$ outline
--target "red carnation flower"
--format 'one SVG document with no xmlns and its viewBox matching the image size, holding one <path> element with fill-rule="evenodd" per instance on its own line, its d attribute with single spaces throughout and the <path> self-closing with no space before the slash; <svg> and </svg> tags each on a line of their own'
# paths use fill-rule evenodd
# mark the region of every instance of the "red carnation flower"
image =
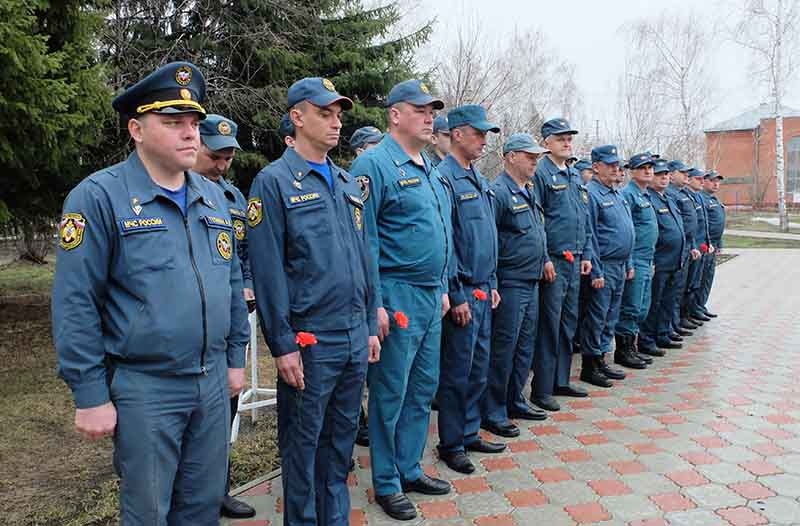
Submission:
<svg viewBox="0 0 800 526">
<path fill-rule="evenodd" d="M 480 289 L 474 289 L 473 291 L 473 295 L 477 300 L 482 301 L 486 301 L 488 298 L 487 294 L 482 290 Z"/>
<path fill-rule="evenodd" d="M 563 255 L 565 258 L 567 262 L 572 263 L 574 262 L 574 257 L 573 253 L 569 250 L 564 250 Z"/>
<path fill-rule="evenodd" d="M 409 324 L 408 318 L 403 311 L 398 311 L 394 313 L 394 319 L 397 325 L 402 329 L 407 329 Z"/>
<path fill-rule="evenodd" d="M 700 246 L 700 251 L 703 253 L 708 253 L 709 249 L 709 246 L 705 243 L 701 243 Z"/>
<path fill-rule="evenodd" d="M 302 348 L 313 345 L 317 344 L 318 342 L 314 334 L 306 332 L 297 332 L 295 343 Z"/>
</svg>

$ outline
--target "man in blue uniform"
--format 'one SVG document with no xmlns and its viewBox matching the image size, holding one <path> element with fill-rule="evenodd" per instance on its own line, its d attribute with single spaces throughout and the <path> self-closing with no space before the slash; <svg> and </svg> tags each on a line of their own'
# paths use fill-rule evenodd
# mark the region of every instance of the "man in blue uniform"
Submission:
<svg viewBox="0 0 800 526">
<path fill-rule="evenodd" d="M 490 350 L 492 310 L 498 306 L 500 298 L 497 288 L 497 232 L 494 218 L 493 193 L 473 162 L 482 157 L 488 132 L 499 133 L 499 128 L 487 120 L 485 109 L 477 105 L 464 105 L 447 113 L 451 136 L 451 153 L 436 167 L 452 188 L 452 216 L 454 253 L 448 290 L 451 309 L 443 324 L 442 351 L 438 398 L 439 406 L 438 425 L 440 442 L 438 446 L 439 457 L 453 470 L 469 474 L 475 470 L 465 451 L 496 453 L 505 450 L 505 445 L 484 441 L 479 435 L 481 415 L 480 402 L 486 388 Z"/>
<path fill-rule="evenodd" d="M 288 113 L 285 113 L 282 117 L 279 125 L 278 132 L 286 147 L 294 147 L 294 140 L 295 132 L 294 125 L 290 118 Z"/>
<path fill-rule="evenodd" d="M 377 128 L 373 126 L 365 126 L 356 130 L 351 137 L 350 142 L 350 149 L 358 156 L 370 148 L 375 146 L 380 142 L 383 137 L 383 133 Z"/>
<path fill-rule="evenodd" d="M 534 333 L 537 323 L 539 303 L 539 282 L 542 276 L 547 250 L 543 209 L 535 200 L 532 179 L 539 157 L 548 150 L 536 145 L 528 133 L 515 133 L 510 136 L 503 146 L 504 171 L 496 178 L 492 186 L 495 195 L 494 208 L 499 247 L 497 274 L 499 295 L 503 300 L 494 312 L 492 323 L 491 351 L 487 386 L 482 402 L 482 427 L 498 436 L 513 437 L 520 435 L 520 429 L 508 419 L 544 420 L 547 413 L 530 407 L 522 393 L 529 376 L 533 354 Z"/>
<path fill-rule="evenodd" d="M 244 298 L 250 311 L 256 307 L 248 256 L 246 233 L 246 218 L 247 201 L 239 190 L 225 179 L 237 149 L 241 149 L 236 137 L 238 127 L 235 122 L 220 115 L 210 114 L 200 124 L 200 133 L 201 143 L 194 171 L 218 184 L 223 190 L 231 217 L 236 246 L 242 270 Z M 221 513 L 224 517 L 237 518 L 247 518 L 255 516 L 256 510 L 247 504 L 230 496 L 230 464 L 226 476 L 226 494 L 222 502 Z M 239 394 L 230 398 L 231 425 L 238 411 Z"/>
<path fill-rule="evenodd" d="M 565 163 L 572 155 L 572 140 L 577 131 L 572 129 L 565 119 L 557 118 L 544 122 L 541 132 L 545 148 L 551 151 L 538 163 L 534 179 L 534 190 L 544 210 L 548 250 L 540 292 L 540 309 L 536 343 L 534 351 L 531 401 L 540 408 L 556 412 L 561 408 L 553 395 L 584 397 L 588 394 L 585 390 L 569 384 L 573 339 L 577 325 L 580 275 L 590 275 L 592 251 L 591 228 L 588 210 L 588 194 L 577 171 Z"/>
<path fill-rule="evenodd" d="M 701 195 L 708 221 L 708 229 L 710 242 L 708 252 L 704 258 L 703 265 L 703 275 L 698 298 L 699 313 L 709 318 L 716 318 L 716 314 L 709 312 L 706 306 L 713 284 L 716 265 L 716 258 L 722 248 L 722 240 L 725 224 L 725 207 L 715 195 L 719 190 L 720 182 L 724 178 L 717 171 L 712 170 L 704 175 L 702 194 Z"/>
<path fill-rule="evenodd" d="M 450 137 L 450 130 L 448 124 L 447 117 L 443 115 L 439 115 L 434 119 L 433 130 L 431 137 L 432 150 L 431 161 L 434 166 L 438 166 L 445 157 L 449 154 L 451 142 Z"/>
<path fill-rule="evenodd" d="M 676 278 L 677 293 L 673 308 L 672 328 L 679 336 L 687 336 L 692 335 L 690 323 L 687 318 L 687 314 L 683 309 L 683 303 L 691 261 L 698 259 L 701 255 L 695 237 L 697 230 L 697 213 L 694 202 L 687 184 L 690 168 L 677 159 L 668 163 L 671 184 L 666 191 L 667 195 L 675 201 L 679 208 L 682 216 L 686 241 L 685 246 L 686 254 L 683 261 L 683 265 Z"/>
<path fill-rule="evenodd" d="M 73 391 L 76 407 L 75 428 L 91 440 L 114 434 L 114 465 L 121 479 L 120 513 L 122 525 L 217 524 L 224 492 L 229 430 L 229 397 L 239 393 L 244 383 L 244 349 L 248 340 L 247 309 L 243 298 L 241 268 L 226 199 L 218 186 L 190 171 L 197 158 L 199 122 L 204 116 L 205 79 L 192 63 L 177 62 L 164 65 L 115 98 L 112 105 L 125 119 L 136 149 L 126 161 L 98 172 L 83 180 L 66 198 L 61 221 L 52 302 L 53 334 L 59 373 Z"/>
<path fill-rule="evenodd" d="M 583 182 L 587 186 L 594 176 L 594 172 L 592 168 L 592 164 L 589 160 L 579 159 L 574 165 L 574 167 L 579 173 Z"/>
<path fill-rule="evenodd" d="M 630 172 L 631 180 L 621 192 L 629 205 L 635 230 L 635 243 L 633 253 L 634 278 L 625 282 L 619 320 L 616 326 L 615 337 L 616 345 L 614 362 L 623 366 L 627 360 L 635 365 L 636 359 L 648 364 L 653 362 L 646 354 L 658 354 L 662 351 L 645 349 L 640 353 L 636 343 L 642 325 L 648 313 L 650 306 L 653 271 L 653 259 L 658 236 L 658 222 L 649 195 L 648 185 L 652 183 L 654 161 L 648 153 L 640 153 L 631 157 L 626 165 Z M 640 364 L 633 367 L 640 368 Z"/>
<path fill-rule="evenodd" d="M 618 318 L 625 282 L 634 278 L 632 253 L 635 240 L 634 228 L 628 203 L 615 187 L 620 183 L 618 149 L 613 144 L 594 148 L 591 153 L 594 176 L 588 186 L 590 216 L 594 246 L 591 274 L 591 282 L 581 332 L 582 369 L 580 379 L 588 383 L 605 388 L 613 386 L 611 379 L 623 380 L 626 376 L 622 371 L 610 367 L 605 361 L 605 354 L 611 351 L 611 344 Z M 626 354 L 622 357 L 631 367 L 644 368 L 644 364 Z"/>
<path fill-rule="evenodd" d="M 665 193 L 669 183 L 669 172 L 667 163 L 658 159 L 655 164 L 653 181 L 650 186 L 650 199 L 657 216 L 659 232 L 654 258 L 655 269 L 652 282 L 650 310 L 639 334 L 639 349 L 674 349 L 681 348 L 681 344 L 670 340 L 673 303 L 677 290 L 675 279 L 684 262 L 686 242 L 681 214 L 676 203 Z"/>
<path fill-rule="evenodd" d="M 687 277 L 687 283 L 684 301 L 684 310 L 687 315 L 688 327 L 697 328 L 710 319 L 704 313 L 698 304 L 703 272 L 703 264 L 705 260 L 705 255 L 709 252 L 711 244 L 709 236 L 708 219 L 701 193 L 705 174 L 702 170 L 693 167 L 688 173 L 689 177 L 687 185 L 689 189 L 689 194 L 692 198 L 697 216 L 697 229 L 695 233 L 695 241 L 701 253 L 701 259 L 691 260 Z"/>
<path fill-rule="evenodd" d="M 364 229 L 364 208 L 360 187 L 352 176 L 334 164 L 326 155 L 339 141 L 342 111 L 352 108 L 352 101 L 338 94 L 331 80 L 316 77 L 300 79 L 289 88 L 287 108 L 295 129 L 295 145 L 259 173 L 252 184 L 248 206 L 249 243 L 258 312 L 263 333 L 275 359 L 278 376 L 278 440 L 281 457 L 284 498 L 284 525 L 348 525 L 350 506 L 347 480 L 367 365 L 379 359 L 380 345 L 377 335 L 375 292 Z"/>
<path fill-rule="evenodd" d="M 353 174 L 363 185 L 362 199 L 365 203 L 365 225 L 374 272 L 377 276 L 379 334 L 383 344 L 381 362 L 369 366 L 369 424 L 372 477 L 377 502 L 390 517 L 400 520 L 410 520 L 417 516 L 415 507 L 404 493 L 410 492 L 437 495 L 449 493 L 450 485 L 446 482 L 429 477 L 422 471 L 420 463 L 427 439 L 431 403 L 438 384 L 442 318 L 449 309 L 447 293 L 448 268 L 452 253 L 449 194 L 444 182 L 422 150 L 430 143 L 434 110 L 443 108 L 442 101 L 432 96 L 427 86 L 419 80 L 408 80 L 394 86 L 387 98 L 388 131 L 380 143 L 357 158 L 352 167 Z"/>
</svg>

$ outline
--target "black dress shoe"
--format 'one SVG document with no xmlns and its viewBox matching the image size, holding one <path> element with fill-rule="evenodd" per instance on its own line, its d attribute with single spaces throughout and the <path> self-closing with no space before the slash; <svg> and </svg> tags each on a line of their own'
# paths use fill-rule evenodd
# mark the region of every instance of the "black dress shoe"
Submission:
<svg viewBox="0 0 800 526">
<path fill-rule="evenodd" d="M 693 334 L 690 330 L 684 329 L 684 328 L 680 326 L 675 329 L 675 331 L 679 336 L 685 337 L 692 336 Z"/>
<path fill-rule="evenodd" d="M 434 398 L 431 403 L 431 411 L 439 411 L 439 407 L 438 400 L 435 398 Z"/>
<path fill-rule="evenodd" d="M 717 314 L 709 312 L 708 310 L 704 311 L 705 316 L 709 317 L 710 318 L 717 318 L 718 316 Z"/>
<path fill-rule="evenodd" d="M 538 407 L 545 410 L 554 412 L 560 410 L 560 406 L 556 400 L 551 396 L 545 396 L 540 398 L 534 397 L 531 398 L 531 402 Z"/>
<path fill-rule="evenodd" d="M 472 442 L 465 444 L 465 450 L 470 451 L 491 454 L 502 453 L 506 448 L 506 444 L 500 443 L 489 442 L 482 439 L 479 439 Z"/>
<path fill-rule="evenodd" d="M 701 326 L 697 324 L 692 322 L 688 319 L 682 319 L 680 322 L 679 327 L 686 330 L 690 331 L 694 331 L 700 327 Z"/>
<path fill-rule="evenodd" d="M 451 487 L 449 483 L 443 480 L 432 478 L 423 473 L 418 480 L 402 482 L 401 486 L 403 493 L 415 492 L 427 495 L 446 495 L 451 491 Z"/>
<path fill-rule="evenodd" d="M 711 318 L 702 313 L 698 313 L 690 317 L 694 320 L 699 320 L 703 322 L 706 322 L 711 320 Z"/>
<path fill-rule="evenodd" d="M 638 347 L 638 352 L 641 356 L 642 354 L 651 356 L 662 357 L 666 355 L 666 352 L 660 349 L 656 348 L 642 347 Z"/>
<path fill-rule="evenodd" d="M 588 391 L 578 386 L 568 385 L 566 386 L 557 386 L 554 391 L 554 394 L 558 396 L 562 396 L 579 398 L 588 397 Z"/>
<path fill-rule="evenodd" d="M 509 422 L 510 423 L 499 424 L 491 422 L 482 422 L 480 427 L 497 436 L 508 438 L 513 438 L 520 435 L 520 431 L 517 426 Z"/>
<path fill-rule="evenodd" d="M 683 337 L 676 333 L 673 333 L 669 335 L 669 339 L 674 342 L 679 342 L 677 343 L 683 342 Z"/>
<path fill-rule="evenodd" d="M 526 410 L 518 410 L 509 412 L 509 418 L 523 420 L 539 421 L 547 419 L 547 413 L 542 410 L 535 408 L 528 407 Z"/>
<path fill-rule="evenodd" d="M 682 344 L 670 341 L 665 341 L 661 340 L 663 341 L 657 341 L 656 346 L 660 349 L 680 349 L 682 348 Z"/>
<path fill-rule="evenodd" d="M 251 506 L 228 495 L 226 495 L 223 499 L 221 507 L 221 515 L 228 518 L 240 519 L 241 518 L 253 518 L 256 514 L 256 510 Z"/>
<path fill-rule="evenodd" d="M 647 365 L 646 361 L 632 351 L 624 352 L 616 349 L 614 357 L 614 363 L 628 368 L 637 369 L 646 369 Z"/>
<path fill-rule="evenodd" d="M 369 447 L 369 439 L 368 428 L 359 426 L 355 440 L 355 443 L 360 446 Z"/>
<path fill-rule="evenodd" d="M 417 517 L 416 509 L 411 501 L 402 493 L 395 493 L 387 495 L 378 495 L 374 498 L 387 515 L 396 520 L 404 521 L 413 519 Z"/>
<path fill-rule="evenodd" d="M 442 453 L 440 450 L 439 457 L 452 470 L 465 474 L 470 474 L 475 471 L 475 467 L 465 452 L 459 451 L 452 453 Z"/>
</svg>

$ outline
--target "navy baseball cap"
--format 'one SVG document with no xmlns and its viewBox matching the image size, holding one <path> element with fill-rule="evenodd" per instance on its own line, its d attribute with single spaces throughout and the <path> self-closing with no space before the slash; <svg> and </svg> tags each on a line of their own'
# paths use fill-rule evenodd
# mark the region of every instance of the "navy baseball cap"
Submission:
<svg viewBox="0 0 800 526">
<path fill-rule="evenodd" d="M 468 125 L 480 131 L 485 132 L 491 131 L 498 134 L 500 130 L 498 126 L 488 121 L 486 111 L 481 105 L 464 105 L 448 111 L 447 119 L 450 130 L 463 126 Z"/>
<path fill-rule="evenodd" d="M 572 129 L 567 120 L 562 118 L 555 118 L 547 121 L 542 125 L 541 132 L 542 138 L 544 139 L 551 135 L 572 134 L 579 134 L 577 130 Z"/>
<path fill-rule="evenodd" d="M 338 102 L 341 104 L 343 110 L 350 110 L 353 106 L 352 100 L 339 94 L 336 90 L 334 85 L 330 80 L 319 77 L 307 77 L 296 82 L 288 89 L 287 104 L 287 108 L 290 109 L 297 104 L 306 100 L 318 107 L 326 107 Z"/>
<path fill-rule="evenodd" d="M 592 168 L 591 162 L 585 159 L 581 159 L 574 164 L 574 168 L 579 171 L 587 170 L 591 170 Z"/>
<path fill-rule="evenodd" d="M 713 180 L 719 179 L 721 180 L 725 178 L 721 175 L 715 170 L 712 170 L 710 171 L 704 175 L 704 179 Z"/>
<path fill-rule="evenodd" d="M 654 163 L 654 174 L 665 173 L 669 173 L 669 162 L 664 159 L 656 159 Z"/>
<path fill-rule="evenodd" d="M 290 118 L 288 113 L 284 113 L 282 117 L 278 128 L 278 132 L 281 138 L 284 139 L 287 137 L 294 137 L 295 133 L 295 128 L 293 123 Z"/>
<path fill-rule="evenodd" d="M 592 162 L 602 162 L 606 164 L 617 164 L 622 161 L 618 155 L 618 148 L 614 145 L 604 145 L 592 149 L 591 154 L 591 158 Z"/>
<path fill-rule="evenodd" d="M 649 152 L 644 152 L 635 155 L 631 157 L 626 165 L 627 168 L 633 169 L 637 169 L 645 166 L 654 164 L 654 160 Z"/>
<path fill-rule="evenodd" d="M 668 162 L 669 171 L 674 171 L 687 172 L 691 169 L 682 162 L 683 161 L 677 160 L 673 160 Z"/>
<path fill-rule="evenodd" d="M 506 140 L 503 146 L 503 155 L 513 152 L 518 151 L 536 154 L 548 153 L 550 151 L 538 145 L 534 141 L 532 135 L 525 133 L 514 133 Z"/>
<path fill-rule="evenodd" d="M 231 148 L 241 149 L 241 148 L 236 138 L 238 127 L 235 122 L 220 115 L 214 114 L 208 114 L 205 120 L 200 123 L 200 134 L 202 142 L 212 151 L 217 151 L 227 148 Z"/>
<path fill-rule="evenodd" d="M 433 133 L 444 133 L 449 134 L 449 130 L 447 118 L 443 115 L 439 115 L 434 119 L 433 126 Z"/>
<path fill-rule="evenodd" d="M 193 112 L 200 114 L 201 118 L 205 118 L 206 112 L 202 105 L 205 99 L 206 89 L 206 82 L 204 76 L 196 66 L 188 62 L 173 62 L 160 67 L 113 99 L 112 108 L 124 116 L 135 117 L 149 112 L 165 114 L 175 114 Z"/>
<path fill-rule="evenodd" d="M 373 126 L 365 126 L 356 130 L 351 137 L 350 142 L 350 147 L 354 152 L 357 148 L 361 148 L 368 144 L 376 144 L 380 142 L 383 137 L 383 133 L 377 128 Z"/>
<path fill-rule="evenodd" d="M 444 102 L 441 100 L 432 96 L 429 87 L 423 82 L 417 79 L 411 79 L 399 83 L 391 89 L 387 98 L 386 105 L 388 107 L 398 103 L 405 102 L 417 106 L 422 106 L 433 105 L 433 109 L 440 110 L 444 108 Z"/>
<path fill-rule="evenodd" d="M 697 168 L 691 168 L 688 172 L 689 177 L 697 177 L 704 178 L 705 175 L 703 171 Z"/>
</svg>

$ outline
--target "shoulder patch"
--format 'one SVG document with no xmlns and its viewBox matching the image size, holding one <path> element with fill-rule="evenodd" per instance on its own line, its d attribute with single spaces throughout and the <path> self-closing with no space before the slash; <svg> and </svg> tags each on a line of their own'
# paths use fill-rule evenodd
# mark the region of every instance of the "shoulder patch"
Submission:
<svg viewBox="0 0 800 526">
<path fill-rule="evenodd" d="M 262 202 L 261 198 L 250 198 L 248 201 L 247 216 L 248 220 L 248 224 L 251 228 L 257 226 L 262 221 L 263 217 Z"/>
<path fill-rule="evenodd" d="M 367 201 L 369 197 L 370 193 L 370 180 L 368 176 L 364 175 L 360 175 L 355 177 L 356 182 L 358 183 L 361 191 L 361 201 Z"/>
<path fill-rule="evenodd" d="M 77 247 L 81 244 L 87 224 L 84 218 L 81 214 L 73 213 L 65 213 L 62 217 L 59 227 L 59 242 L 61 247 L 65 250 L 71 250 Z"/>
</svg>

